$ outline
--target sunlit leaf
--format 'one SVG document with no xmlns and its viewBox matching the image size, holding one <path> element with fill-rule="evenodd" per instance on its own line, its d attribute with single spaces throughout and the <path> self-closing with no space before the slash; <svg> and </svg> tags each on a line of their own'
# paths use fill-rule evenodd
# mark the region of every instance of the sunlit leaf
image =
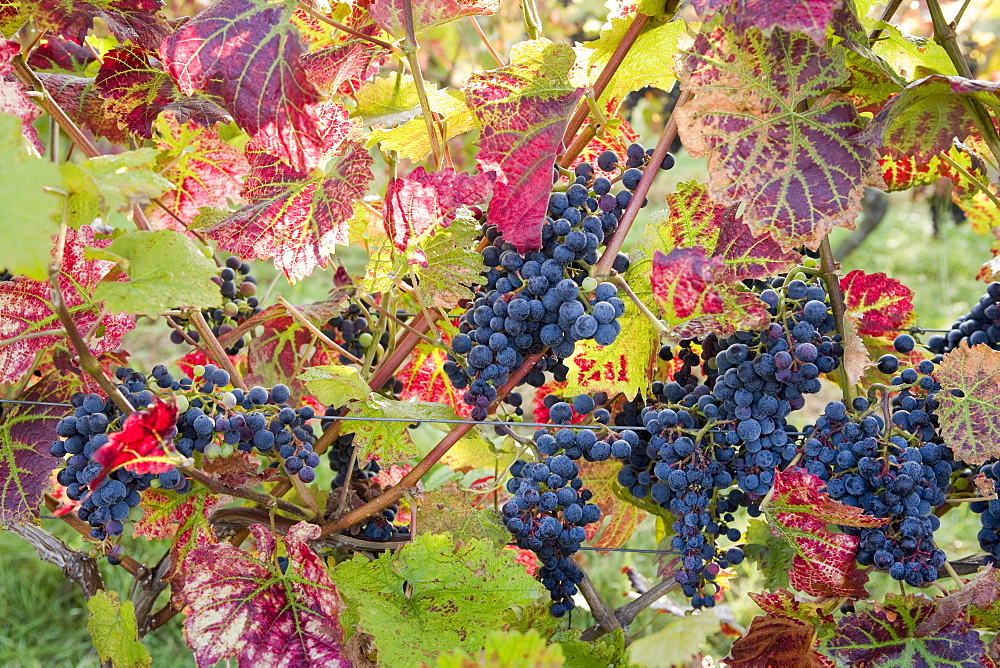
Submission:
<svg viewBox="0 0 1000 668">
<path fill-rule="evenodd" d="M 945 443 L 954 451 L 956 458 L 974 465 L 979 465 L 1000 455 L 1000 351 L 996 351 L 984 344 L 969 347 L 965 341 L 961 346 L 946 354 L 934 375 L 943 390 L 934 396 L 939 403 L 937 414 L 940 434 Z"/>
<path fill-rule="evenodd" d="M 500 0 L 374 0 L 369 9 L 372 18 L 389 33 L 397 37 L 406 37 L 405 22 L 405 13 L 408 5 L 411 9 L 413 27 L 415 34 L 445 23 L 469 16 L 494 14 L 500 7 Z"/>
<path fill-rule="evenodd" d="M 13 115 L 21 120 L 21 131 L 24 137 L 32 143 L 37 151 L 41 153 L 45 149 L 37 138 L 37 131 L 33 125 L 34 120 L 41 114 L 41 109 L 34 103 L 26 97 L 23 85 L 11 76 L 14 70 L 12 62 L 15 56 L 19 55 L 21 46 L 17 42 L 0 39 L 0 112 Z M 5 140 L 6 144 L 6 131 L 4 130 Z"/>
<path fill-rule="evenodd" d="M 87 628 L 91 635 L 94 646 L 101 660 L 112 664 L 117 668 L 139 668 L 151 665 L 152 659 L 147 648 L 139 641 L 133 601 L 129 600 L 120 605 L 117 592 L 100 590 L 86 602 L 91 615 L 87 620 Z"/>
</svg>

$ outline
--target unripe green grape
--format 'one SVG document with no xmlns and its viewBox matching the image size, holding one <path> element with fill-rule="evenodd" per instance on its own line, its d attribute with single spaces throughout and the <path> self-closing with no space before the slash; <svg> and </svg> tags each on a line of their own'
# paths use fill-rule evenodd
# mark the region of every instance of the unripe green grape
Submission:
<svg viewBox="0 0 1000 668">
<path fill-rule="evenodd" d="M 815 258 L 808 257 L 803 260 L 803 266 L 807 267 L 814 268 L 819 266 L 819 261 Z"/>
<path fill-rule="evenodd" d="M 203 255 L 207 259 L 212 259 L 214 252 L 210 247 L 206 246 L 200 246 L 199 250 Z"/>
<path fill-rule="evenodd" d="M 236 316 L 239 312 L 239 307 L 235 302 L 230 302 L 225 304 L 223 308 L 225 315 L 232 317 Z"/>
<path fill-rule="evenodd" d="M 598 282 L 593 276 L 588 276 L 584 278 L 581 284 L 581 289 L 585 292 L 591 293 L 597 288 Z"/>
<path fill-rule="evenodd" d="M 183 395 L 175 395 L 174 400 L 179 413 L 185 412 L 190 407 L 190 403 L 187 397 Z"/>
<path fill-rule="evenodd" d="M 386 350 L 384 346 L 380 344 L 376 347 L 376 353 L 380 358 L 384 356 L 386 352 Z"/>
<path fill-rule="evenodd" d="M 368 332 L 365 332 L 358 336 L 358 342 L 363 348 L 367 348 L 372 342 L 373 338 L 372 334 Z"/>
<path fill-rule="evenodd" d="M 205 373 L 205 367 L 202 365 L 197 365 L 193 367 L 192 371 L 195 377 L 203 377 Z"/>
<path fill-rule="evenodd" d="M 162 485 L 161 484 L 158 478 L 154 477 L 150 482 L 149 484 L 150 488 L 158 488 Z"/>
<path fill-rule="evenodd" d="M 144 518 L 145 513 L 144 509 L 140 506 L 136 506 L 129 509 L 128 519 L 133 522 L 137 522 Z"/>
<path fill-rule="evenodd" d="M 222 448 L 216 443 L 210 443 L 204 447 L 204 455 L 208 458 L 213 459 L 222 455 Z"/>
<path fill-rule="evenodd" d="M 220 396 L 220 400 L 223 405 L 230 409 L 234 408 L 237 402 L 236 397 L 232 392 L 225 392 Z"/>
<path fill-rule="evenodd" d="M 234 450 L 233 446 L 227 443 L 223 443 L 220 447 L 220 453 L 222 457 L 228 457 L 233 454 Z"/>
</svg>

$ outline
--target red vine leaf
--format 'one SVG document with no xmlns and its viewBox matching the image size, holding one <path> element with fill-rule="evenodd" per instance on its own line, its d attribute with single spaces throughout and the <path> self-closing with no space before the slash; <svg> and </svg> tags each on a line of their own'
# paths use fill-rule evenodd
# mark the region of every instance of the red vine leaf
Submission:
<svg viewBox="0 0 1000 668">
<path fill-rule="evenodd" d="M 23 85 L 12 77 L 8 77 L 14 70 L 12 63 L 14 58 L 20 51 L 20 46 L 18 42 L 0 39 L 0 112 L 13 115 L 21 119 L 22 134 L 30 141 L 40 153 L 44 151 L 44 146 L 37 140 L 37 131 L 33 125 L 34 120 L 41 114 L 41 109 L 26 97 Z"/>
<path fill-rule="evenodd" d="M 456 390 L 443 371 L 446 355 L 441 349 L 427 344 L 420 344 L 414 350 L 408 361 L 395 376 L 404 384 L 399 398 L 406 401 L 421 401 L 442 403 L 451 407 L 458 416 L 467 417 L 472 409 L 463 401 L 461 390 Z"/>
<path fill-rule="evenodd" d="M 595 548 L 619 548 L 629 539 L 646 515 L 644 511 L 632 504 L 623 501 L 614 491 L 618 466 L 610 461 L 600 462 L 581 462 L 579 464 L 581 478 L 588 481 L 587 486 L 593 494 L 590 502 L 601 508 L 601 519 L 599 523 L 586 526 L 588 541 L 588 545 Z"/>
<path fill-rule="evenodd" d="M 179 494 L 173 490 L 149 489 L 143 492 L 141 506 L 145 513 L 142 519 L 135 524 L 134 535 L 152 541 L 171 541 L 171 568 L 166 579 L 176 579 L 180 582 L 184 582 L 183 564 L 187 555 L 191 550 L 218 544 L 218 539 L 209 520 L 211 514 L 231 501 L 230 497 L 213 495 L 207 488 L 199 486 L 184 494 Z"/>
<path fill-rule="evenodd" d="M 133 45 L 113 49 L 105 54 L 94 83 L 99 94 L 106 99 L 105 109 L 120 118 L 119 125 L 130 133 L 151 140 L 153 123 L 162 111 L 171 110 L 180 123 L 191 122 L 205 126 L 230 120 L 227 113 L 208 97 L 201 95 L 186 96 L 180 94 L 173 79 L 160 68 L 159 62 L 152 54 Z"/>
<path fill-rule="evenodd" d="M 488 214 L 488 223 L 497 225 L 505 240 L 515 245 L 520 252 L 540 248 L 541 230 L 548 204 L 555 155 L 562 148 L 562 136 L 569 116 L 583 92 L 571 84 L 567 76 L 576 57 L 570 47 L 540 40 L 515 44 L 508 67 L 470 76 L 466 84 L 466 101 L 481 129 L 477 160 L 483 172 L 496 172 L 494 194 Z"/>
<path fill-rule="evenodd" d="M 325 563 L 309 546 L 309 542 L 318 538 L 320 528 L 302 521 L 292 527 L 284 539 L 288 563 L 286 573 L 276 563 L 276 542 L 269 529 L 261 525 L 250 525 L 250 531 L 257 544 L 257 557 L 225 543 L 190 550 L 184 564 L 187 576 L 183 585 L 183 596 L 191 609 L 183 626 L 185 639 L 194 652 L 199 666 L 208 666 L 233 656 L 240 667 L 283 665 L 309 668 L 350 666 L 342 648 L 343 634 L 338 619 L 344 607 L 339 594 L 327 574 Z"/>
<path fill-rule="evenodd" d="M 167 404 L 158 397 L 154 397 L 154 402 L 149 409 L 133 413 L 126 418 L 120 431 L 110 434 L 108 442 L 93 453 L 93 460 L 102 466 L 101 471 L 90 485 L 90 489 L 96 489 L 107 475 L 114 470 L 121 467 L 138 474 L 151 473 L 162 473 L 171 470 L 177 462 L 175 458 L 168 458 L 168 454 L 164 447 L 167 442 L 172 449 L 172 440 L 177 432 L 176 425 L 178 410 L 174 403 Z"/>
<path fill-rule="evenodd" d="M 414 32 L 418 33 L 436 26 L 468 16 L 483 15 L 493 15 L 499 8 L 500 4 L 499 0 L 374 0 L 369 8 L 370 15 L 379 25 L 389 33 L 397 37 L 404 37 L 406 34 L 404 17 L 407 4 L 411 4 Z"/>
<path fill-rule="evenodd" d="M 250 203 L 205 231 L 207 236 L 217 241 L 221 248 L 245 258 L 273 259 L 276 267 L 294 281 L 310 275 L 316 267 L 325 268 L 336 246 L 349 244 L 349 222 L 353 215 L 352 201 L 361 198 L 373 176 L 370 169 L 373 160 L 360 141 L 350 138 L 355 126 L 347 117 L 346 111 L 337 103 L 322 106 L 321 113 L 324 119 L 324 152 L 338 156 L 326 171 L 303 172 L 294 170 L 269 151 L 276 141 L 273 135 L 261 134 L 247 145 L 247 154 L 251 168 L 245 179 L 243 195 Z"/>
<path fill-rule="evenodd" d="M 62 70 L 68 73 L 79 74 L 92 62 L 96 60 L 94 52 L 86 45 L 82 45 L 57 36 L 50 35 L 42 38 L 31 52 L 26 63 L 34 70 Z"/>
<path fill-rule="evenodd" d="M 383 212 L 386 231 L 399 251 L 407 251 L 411 246 L 412 240 L 427 235 L 433 236 L 436 229 L 447 228 L 456 217 L 458 207 L 484 203 L 490 197 L 495 174 L 483 173 L 474 176 L 456 172 L 449 168 L 434 172 L 428 172 L 421 166 L 404 178 L 391 180 L 387 190 Z M 417 261 L 422 255 L 425 259 L 421 264 L 426 265 L 426 256 L 417 248 Z"/>
<path fill-rule="evenodd" d="M 836 11 L 842 7 L 844 0 L 736 0 L 735 6 L 726 15 L 726 20 L 742 32 L 755 27 L 768 34 L 775 28 L 779 28 L 787 32 L 797 31 L 806 34 L 822 47 L 826 44 L 827 27 L 833 18 Z"/>
<path fill-rule="evenodd" d="M 320 94 L 309 80 L 300 60 L 305 51 L 297 30 L 290 20 L 295 3 L 271 3 L 264 0 L 218 0 L 213 5 L 185 23 L 162 42 L 159 52 L 167 71 L 175 78 L 182 93 L 190 95 L 199 90 L 211 90 L 219 94 L 238 125 L 252 135 L 267 129 L 278 141 L 276 155 L 296 169 L 307 170 L 317 165 L 318 147 L 324 143 L 319 119 L 311 107 L 322 100 Z"/>
<path fill-rule="evenodd" d="M 173 113 L 168 111 L 155 123 L 158 136 L 157 147 L 168 152 L 161 160 L 167 165 L 159 174 L 177 186 L 159 198 L 170 214 L 157 207 L 151 207 L 147 214 L 151 222 L 155 221 L 162 227 L 169 227 L 180 230 L 180 225 L 174 216 L 188 224 L 199 212 L 199 208 L 207 206 L 226 207 L 230 201 L 242 202 L 240 176 L 248 171 L 249 165 L 242 152 L 220 139 L 215 129 L 198 127 L 194 122 L 181 123 Z"/>
<path fill-rule="evenodd" d="M 970 347 L 963 341 L 961 346 L 945 355 L 934 376 L 943 388 L 935 397 L 940 403 L 937 412 L 939 423 L 939 432 L 945 443 L 954 451 L 956 458 L 970 464 L 979 465 L 990 459 L 1000 456 L 1000 351 L 991 350 L 985 343 Z"/>
<path fill-rule="evenodd" d="M 93 79 L 62 74 L 42 73 L 35 74 L 43 84 L 46 90 L 66 113 L 80 128 L 90 130 L 95 136 L 104 137 L 114 143 L 128 143 L 128 134 L 118 126 L 118 119 L 104 109 L 105 100 L 98 93 Z"/>
<path fill-rule="evenodd" d="M 862 127 L 862 120 L 850 101 L 826 93 L 848 79 L 841 53 L 829 52 L 804 35 L 776 30 L 767 38 L 757 29 L 740 31 L 727 27 L 697 36 L 693 47 L 681 61 L 679 73 L 684 89 L 696 94 L 692 101 L 678 109 L 678 127 L 686 148 L 696 157 L 709 156 L 709 193 L 717 203 L 729 205 L 742 201 L 746 206 L 744 219 L 756 235 L 766 230 L 785 250 L 804 245 L 814 248 L 835 225 L 853 228 L 865 183 L 879 180 L 874 151 L 852 139 Z"/>
<path fill-rule="evenodd" d="M 95 355 L 116 349 L 121 342 L 123 336 L 135 326 L 134 318 L 125 314 L 106 315 L 100 302 L 93 301 L 93 291 L 111 270 L 113 263 L 103 260 L 85 260 L 84 248 L 88 246 L 105 247 L 111 240 L 95 240 L 93 230 L 87 225 L 79 230 L 67 229 L 62 266 L 59 281 L 66 305 L 80 333 L 95 332 L 88 344 Z M 51 284 L 19 277 L 10 281 L 0 282 L 0 338 L 8 338 L 30 333 L 62 329 L 51 302 Z M 40 352 L 61 345 L 69 347 L 68 337 L 60 334 L 20 340 L 0 347 L 0 382 L 16 383 L 30 369 L 35 356 Z"/>
<path fill-rule="evenodd" d="M 822 490 L 826 484 L 820 479 L 800 468 L 792 468 L 785 471 L 775 471 L 773 497 L 765 509 L 773 532 L 783 538 L 796 549 L 789 580 L 792 586 L 813 596 L 849 596 L 861 598 L 868 597 L 864 585 L 868 576 L 856 567 L 855 556 L 859 539 L 855 536 L 832 532 L 826 527 L 829 523 L 859 527 L 879 527 L 888 523 L 888 519 L 865 516 L 860 508 L 847 506 L 831 499 Z"/>
<path fill-rule="evenodd" d="M 799 597 L 786 589 L 779 587 L 772 592 L 748 593 L 750 598 L 767 613 L 798 620 L 815 626 L 835 623 L 833 616 L 823 612 L 821 606 L 812 601 Z"/>
<path fill-rule="evenodd" d="M 793 618 L 771 614 L 767 615 L 754 617 L 747 632 L 733 643 L 729 655 L 725 658 L 726 665 L 735 668 L 755 668 L 763 666 L 770 668 L 834 668 L 837 664 L 815 651 L 816 629 L 810 624 Z"/>
<path fill-rule="evenodd" d="M 837 630 L 822 646 L 824 653 L 847 665 L 890 665 L 924 667 L 936 666 L 970 667 L 984 665 L 985 645 L 976 630 L 963 620 L 957 620 L 929 634 L 921 635 L 917 629 L 934 614 L 935 603 L 929 599 L 913 595 L 905 596 L 889 593 L 883 605 L 873 604 L 839 619 Z"/>
<path fill-rule="evenodd" d="M 857 334 L 865 336 L 892 336 L 895 329 L 905 328 L 914 322 L 915 318 L 913 311 L 913 292 L 899 281 L 888 277 L 883 273 L 866 274 L 860 270 L 853 270 L 840 280 L 840 287 L 843 291 L 846 310 L 857 319 L 859 325 Z"/>
<path fill-rule="evenodd" d="M 79 0 L 29 0 L 21 4 L 20 11 L 34 19 L 38 28 L 51 34 L 60 35 L 82 45 L 87 34 L 93 27 L 94 19 L 100 19 L 107 25 L 107 29 L 122 43 L 129 41 L 148 49 L 155 49 L 171 30 L 160 12 L 162 4 L 159 0 L 97 0 L 90 2 Z"/>
<path fill-rule="evenodd" d="M 388 53 L 385 49 L 361 38 L 351 38 L 343 43 L 309 52 L 302 56 L 300 62 L 312 84 L 325 96 L 333 95 L 345 82 L 354 81 L 361 82 L 369 79 L 378 72 L 380 64 Z M 369 21 L 366 25 L 353 26 L 360 33 L 375 37 L 381 32 L 375 23 Z"/>
<path fill-rule="evenodd" d="M 38 523 L 42 496 L 47 489 L 50 474 L 58 461 L 49 454 L 49 446 L 57 438 L 56 423 L 67 414 L 65 407 L 20 404 L 11 407 L 6 411 L 0 427 L 0 529 L 16 523 Z M 40 379 L 16 398 L 22 401 L 47 402 L 56 404 L 66 402 L 79 387 L 79 380 L 70 374 L 53 371 Z"/>
<path fill-rule="evenodd" d="M 675 248 L 666 255 L 659 251 L 654 254 L 651 279 L 654 295 L 665 313 L 665 319 L 670 322 L 679 322 L 701 316 L 722 313 L 724 306 L 722 298 L 715 285 L 723 265 L 720 258 L 707 257 L 703 245 L 686 248 Z"/>
</svg>

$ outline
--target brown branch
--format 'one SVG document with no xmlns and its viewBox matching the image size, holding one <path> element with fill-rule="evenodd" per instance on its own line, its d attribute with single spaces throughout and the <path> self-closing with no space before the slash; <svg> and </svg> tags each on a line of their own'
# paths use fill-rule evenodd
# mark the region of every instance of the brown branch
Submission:
<svg viewBox="0 0 1000 668">
<path fill-rule="evenodd" d="M 640 612 L 669 592 L 677 586 L 672 573 L 637 598 L 616 609 L 613 616 L 617 625 L 609 625 L 599 622 L 582 632 L 579 639 L 589 642 L 618 628 L 627 628 Z"/>
<path fill-rule="evenodd" d="M 578 586 L 579 590 L 584 597 L 588 604 L 595 621 L 595 626 L 604 629 L 608 632 L 622 628 L 622 626 L 611 609 L 597 591 L 593 583 L 582 569 L 583 574 L 583 578 Z"/>
<path fill-rule="evenodd" d="M 79 585 L 85 598 L 89 599 L 105 586 L 95 559 L 83 552 L 72 549 L 60 539 L 39 526 L 14 524 L 8 529 L 23 539 L 33 547 L 42 561 L 58 566 L 68 578 Z"/>
<path fill-rule="evenodd" d="M 595 274 L 600 277 L 609 275 L 615 259 L 650 189 L 652 183 L 676 135 L 677 129 L 677 110 L 693 96 L 686 91 L 681 94 L 652 154 L 628 205 L 611 239 L 607 242 L 605 251 L 595 267 Z"/>
<path fill-rule="evenodd" d="M 248 387 L 242 377 L 236 369 L 231 360 L 208 325 L 199 309 L 190 309 L 189 314 L 190 321 L 200 336 L 202 342 L 207 345 L 217 363 L 230 375 L 232 384 L 247 392 Z"/>
<path fill-rule="evenodd" d="M 310 519 L 310 513 L 291 502 L 265 494 L 246 489 L 230 487 L 218 480 L 193 467 L 177 467 L 182 472 L 203 485 L 216 494 L 223 494 L 246 499 L 254 502 L 265 508 L 273 508 L 296 515 L 301 518 Z"/>
<path fill-rule="evenodd" d="M 163 580 L 171 570 L 171 559 L 169 549 L 153 569 L 145 569 L 136 579 L 137 592 L 132 598 L 134 605 L 139 638 L 157 628 L 154 624 L 155 614 L 151 611 L 160 593 L 170 584 Z"/>
<path fill-rule="evenodd" d="M 890 21 L 902 3 L 902 0 L 889 0 L 883 10 L 879 20 L 883 22 L 887 22 Z M 873 43 L 881 36 L 881 29 L 873 29 L 868 36 L 869 45 Z"/>
</svg>

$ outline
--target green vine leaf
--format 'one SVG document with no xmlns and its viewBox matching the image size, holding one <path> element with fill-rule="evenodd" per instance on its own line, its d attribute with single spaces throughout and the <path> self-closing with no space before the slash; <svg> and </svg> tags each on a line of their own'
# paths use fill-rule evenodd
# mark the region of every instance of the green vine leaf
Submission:
<svg viewBox="0 0 1000 668">
<path fill-rule="evenodd" d="M 457 650 L 438 656 L 437 668 L 466 668 L 473 666 L 480 668 L 559 668 L 564 665 L 564 658 L 561 646 L 557 643 L 550 644 L 533 628 L 524 633 L 515 630 L 491 632 L 486 638 L 483 648 L 477 652 L 468 653 Z"/>
<path fill-rule="evenodd" d="M 358 401 L 366 399 L 371 393 L 370 387 L 361 376 L 357 368 L 344 365 L 322 365 L 306 369 L 297 378 L 304 382 L 310 393 L 320 402 L 329 406 L 340 407 L 353 400 Z"/>
<path fill-rule="evenodd" d="M 365 462 L 373 458 L 385 465 L 406 460 L 417 454 L 418 450 L 411 439 L 408 426 L 422 419 L 458 419 L 451 408 L 442 404 L 423 402 L 397 401 L 373 396 L 363 401 L 351 402 L 347 416 L 366 419 L 352 421 L 351 427 L 355 434 L 354 444 L 357 450 L 358 462 Z M 406 419 L 406 421 L 393 422 L 377 421 L 378 418 Z"/>
<path fill-rule="evenodd" d="M 152 660 L 149 651 L 138 639 L 138 631 L 133 602 L 129 600 L 119 605 L 118 593 L 101 590 L 88 600 L 87 607 L 91 614 L 87 621 L 87 627 L 99 656 L 102 661 L 111 661 L 115 668 L 137 668 L 151 666 Z"/>
</svg>

